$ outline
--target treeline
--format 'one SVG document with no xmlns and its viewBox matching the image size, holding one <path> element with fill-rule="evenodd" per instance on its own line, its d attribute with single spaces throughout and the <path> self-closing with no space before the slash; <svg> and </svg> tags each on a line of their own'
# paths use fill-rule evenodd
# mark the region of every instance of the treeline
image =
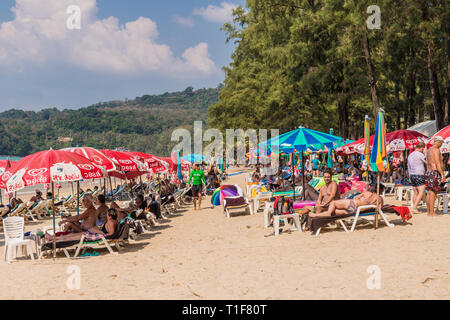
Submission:
<svg viewBox="0 0 450 320">
<path fill-rule="evenodd" d="M 378 106 L 385 110 L 388 130 L 406 128 L 427 119 L 435 119 L 440 128 L 449 123 L 450 79 L 450 0 L 387 0 L 383 1 L 347 0 L 247 0 L 246 9 L 239 7 L 234 12 L 234 24 L 226 23 L 223 28 L 227 35 L 227 40 L 237 44 L 230 65 L 225 68 L 226 78 L 219 96 L 220 101 L 209 110 L 209 125 L 220 128 L 278 128 L 284 131 L 295 129 L 299 125 L 327 132 L 332 127 L 341 137 L 354 139 L 363 136 L 363 125 L 365 113 L 374 119 Z M 368 6 L 376 4 L 380 9 L 380 29 L 376 28 L 377 12 L 368 10 Z"/>
<path fill-rule="evenodd" d="M 74 146 L 89 146 L 97 148 L 114 148 L 124 146 L 130 149 L 165 156 L 169 155 L 170 151 L 175 143 L 170 142 L 172 130 L 180 127 L 192 129 L 194 120 L 206 121 L 208 106 L 217 103 L 219 88 L 193 90 L 192 86 L 181 92 L 167 93 L 160 95 L 146 95 L 133 100 L 105 102 L 76 110 L 67 110 L 60 111 L 56 108 L 37 111 L 10 110 L 0 113 L 0 154 L 23 156 L 42 150 L 52 148 L 56 149 Z"/>
</svg>

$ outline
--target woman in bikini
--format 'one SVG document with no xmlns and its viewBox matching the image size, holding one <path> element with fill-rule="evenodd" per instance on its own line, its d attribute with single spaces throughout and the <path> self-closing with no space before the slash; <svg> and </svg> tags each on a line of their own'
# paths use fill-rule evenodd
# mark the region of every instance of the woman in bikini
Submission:
<svg viewBox="0 0 450 320">
<path fill-rule="evenodd" d="M 357 212 L 358 207 L 366 205 L 375 205 L 377 202 L 377 186 L 372 186 L 369 190 L 364 192 L 352 199 L 343 199 L 332 201 L 327 211 L 322 212 L 313 214 L 314 213 L 309 213 L 309 217 L 320 217 L 340 215 L 349 214 L 353 214 Z M 383 198 L 379 195 L 379 207 L 381 208 L 383 205 Z M 379 190 L 381 194 L 384 190 L 384 186 L 380 184 Z"/>
</svg>

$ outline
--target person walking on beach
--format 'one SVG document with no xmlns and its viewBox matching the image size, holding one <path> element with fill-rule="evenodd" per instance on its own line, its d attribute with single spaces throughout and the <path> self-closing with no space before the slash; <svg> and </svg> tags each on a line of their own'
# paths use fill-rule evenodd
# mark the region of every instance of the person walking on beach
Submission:
<svg viewBox="0 0 450 320">
<path fill-rule="evenodd" d="M 410 178 L 413 188 L 413 207 L 412 209 L 413 213 L 418 213 L 418 206 L 422 200 L 425 192 L 425 170 L 426 158 L 424 153 L 425 143 L 419 142 L 416 147 L 415 151 L 410 154 L 408 158 L 408 170 Z"/>
<path fill-rule="evenodd" d="M 425 181 L 427 193 L 426 204 L 427 202 L 427 216 L 437 216 L 434 210 L 434 206 L 436 197 L 436 193 L 440 190 L 440 183 L 446 183 L 446 180 L 443 169 L 444 171 L 443 158 L 440 149 L 444 141 L 442 137 L 436 136 L 434 140 L 433 146 L 427 150 L 426 158 L 427 166 L 427 170 L 425 174 Z"/>
<path fill-rule="evenodd" d="M 203 182 L 206 186 L 205 176 L 203 170 L 200 169 L 198 164 L 194 164 L 193 169 L 191 172 L 189 180 L 189 184 L 191 185 L 192 189 L 193 200 L 194 206 L 194 210 L 197 210 L 197 201 L 196 201 L 198 198 L 198 210 L 201 210 L 202 190 Z"/>
</svg>

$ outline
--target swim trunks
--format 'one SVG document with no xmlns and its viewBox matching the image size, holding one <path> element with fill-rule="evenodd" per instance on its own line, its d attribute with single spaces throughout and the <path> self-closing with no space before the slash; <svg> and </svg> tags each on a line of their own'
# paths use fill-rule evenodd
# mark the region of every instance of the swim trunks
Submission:
<svg viewBox="0 0 450 320">
<path fill-rule="evenodd" d="M 410 180 L 413 187 L 417 187 L 425 185 L 425 175 L 410 175 Z"/>
<path fill-rule="evenodd" d="M 441 175 L 440 174 L 437 170 L 428 170 L 425 174 L 425 180 L 426 190 L 436 192 L 440 190 L 441 179 Z"/>
<path fill-rule="evenodd" d="M 356 212 L 356 208 L 355 203 L 353 200 L 351 200 L 349 205 L 347 209 L 346 210 L 348 214 L 354 214 Z"/>
</svg>

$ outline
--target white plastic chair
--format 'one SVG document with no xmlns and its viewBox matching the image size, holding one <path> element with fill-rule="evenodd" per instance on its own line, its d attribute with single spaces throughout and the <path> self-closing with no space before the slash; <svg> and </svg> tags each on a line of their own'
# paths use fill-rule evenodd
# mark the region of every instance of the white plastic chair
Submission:
<svg viewBox="0 0 450 320">
<path fill-rule="evenodd" d="M 32 247 L 32 240 L 28 239 L 24 239 L 24 222 L 25 222 L 23 217 L 8 217 L 3 220 L 5 240 L 4 258 L 9 264 L 13 255 L 15 259 L 17 255 L 17 250 L 20 246 L 21 248 L 26 247 L 26 254 L 31 256 L 31 259 L 34 260 L 34 257 Z"/>
</svg>

